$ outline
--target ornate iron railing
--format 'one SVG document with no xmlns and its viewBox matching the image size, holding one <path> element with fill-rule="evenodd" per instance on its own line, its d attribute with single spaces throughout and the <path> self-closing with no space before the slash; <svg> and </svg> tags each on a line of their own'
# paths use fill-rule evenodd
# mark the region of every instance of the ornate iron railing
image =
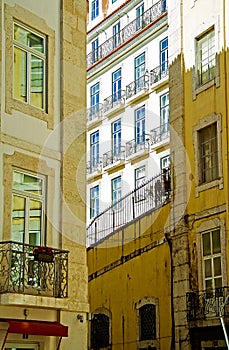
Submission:
<svg viewBox="0 0 229 350">
<path fill-rule="evenodd" d="M 121 90 L 117 91 L 117 92 L 110 96 L 105 99 L 104 100 L 103 107 L 103 111 L 106 112 L 112 109 L 113 108 L 118 107 L 125 102 L 125 91 Z"/>
<path fill-rule="evenodd" d="M 169 139 L 170 135 L 170 123 L 165 123 L 167 124 L 162 124 L 162 125 L 150 131 L 150 141 L 151 145 L 154 145 L 165 140 Z"/>
<path fill-rule="evenodd" d="M 159 18 L 166 10 L 166 0 L 160 0 L 160 1 L 144 12 L 142 15 L 131 22 L 126 26 L 118 33 L 111 37 L 102 44 L 95 50 L 91 52 L 87 55 L 87 68 L 89 68 L 96 62 L 110 54 L 114 50 L 126 42 L 133 37 L 134 37 L 137 32 L 153 22 Z"/>
<path fill-rule="evenodd" d="M 169 72 L 169 63 L 170 62 L 166 61 L 159 66 L 155 68 L 150 71 L 150 85 L 154 84 L 167 76 L 168 76 Z"/>
<path fill-rule="evenodd" d="M 87 111 L 87 122 L 90 122 L 97 118 L 102 117 L 103 111 L 103 104 L 101 103 L 99 103 L 95 105 L 88 108 Z"/>
<path fill-rule="evenodd" d="M 229 315 L 229 310 L 227 305 L 223 306 L 224 302 L 226 298 L 229 293 L 229 287 L 221 287 L 223 288 L 218 288 L 214 290 L 207 290 L 199 292 L 190 292 L 186 294 L 187 316 L 187 321 L 194 321 L 214 317 L 219 317 L 221 311 L 223 315 Z"/>
<path fill-rule="evenodd" d="M 133 96 L 139 92 L 143 90 L 145 90 L 149 89 L 148 76 L 146 73 L 145 75 L 144 75 L 138 79 L 137 79 L 126 86 L 126 99 L 127 99 Z"/>
<path fill-rule="evenodd" d="M 127 142 L 126 145 L 126 157 L 129 157 L 134 154 L 142 150 L 148 150 L 149 148 L 149 144 L 144 140 L 138 141 L 134 139 L 132 140 Z"/>
<path fill-rule="evenodd" d="M 90 246 L 94 245 L 109 235 L 115 230 L 125 225 L 140 216 L 163 205 L 170 197 L 170 169 L 164 169 L 160 174 L 145 182 L 141 186 L 127 194 L 96 217 L 95 217 L 87 228 L 87 246 Z"/>
<path fill-rule="evenodd" d="M 49 248 L 49 253 L 35 253 L 37 247 L 30 245 L 9 241 L 4 242 L 0 242 L 0 294 L 6 293 L 30 294 L 34 295 L 51 296 L 57 298 L 66 298 L 68 295 L 68 251 Z"/>
<path fill-rule="evenodd" d="M 91 173 L 102 171 L 102 160 L 100 156 L 98 159 L 91 160 L 87 162 L 87 174 L 93 174 Z"/>
<path fill-rule="evenodd" d="M 113 164 L 118 161 L 123 160 L 125 160 L 125 149 L 126 148 L 122 147 L 121 148 L 115 151 L 114 150 L 110 151 L 107 152 L 103 154 L 103 167 L 105 167 Z"/>
</svg>

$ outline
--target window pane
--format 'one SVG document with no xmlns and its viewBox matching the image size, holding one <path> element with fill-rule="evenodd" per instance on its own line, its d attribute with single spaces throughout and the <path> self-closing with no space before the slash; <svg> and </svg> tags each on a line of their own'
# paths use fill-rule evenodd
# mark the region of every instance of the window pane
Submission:
<svg viewBox="0 0 229 350">
<path fill-rule="evenodd" d="M 151 304 L 147 304 L 143 306 L 142 306 L 139 311 L 140 321 L 140 340 L 146 340 L 155 339 L 156 337 L 156 309 L 155 305 Z"/>
<path fill-rule="evenodd" d="M 220 231 L 218 230 L 214 231 L 212 233 L 212 237 L 213 253 L 215 254 L 220 252 L 221 251 L 220 238 Z"/>
<path fill-rule="evenodd" d="M 204 233 L 202 237 L 203 241 L 203 255 L 205 256 L 211 254 L 210 239 L 210 233 L 205 233 L 205 235 Z"/>
<path fill-rule="evenodd" d="M 44 68 L 44 61 L 36 56 L 32 55 L 31 58 L 31 86 L 30 103 L 34 106 L 41 108 L 43 108 L 43 88 Z"/>
<path fill-rule="evenodd" d="M 27 74 L 27 59 L 26 52 L 23 51 L 15 47 L 14 48 L 14 98 L 18 99 L 24 102 L 27 102 L 27 78 L 26 80 Z"/>
<path fill-rule="evenodd" d="M 20 242 L 24 242 L 25 222 L 25 198 L 18 196 L 14 195 L 13 197 L 12 210 L 12 218 L 11 235 L 11 239 L 14 241 Z"/>
<path fill-rule="evenodd" d="M 212 283 L 212 279 L 208 280 L 206 280 L 205 283 L 207 291 L 208 290 L 212 290 L 213 288 Z"/>
<path fill-rule="evenodd" d="M 30 200 L 29 222 L 29 244 L 36 245 L 40 245 L 41 243 L 41 220 L 42 210 L 42 206 L 40 201 Z"/>
<path fill-rule="evenodd" d="M 215 258 L 214 259 L 214 276 L 218 276 L 221 275 L 221 258 L 219 257 Z"/>
<path fill-rule="evenodd" d="M 214 282 L 215 282 L 215 288 L 221 288 L 222 286 L 222 278 L 216 278 Z"/>
<path fill-rule="evenodd" d="M 209 259 L 204 261 L 205 271 L 205 277 L 208 278 L 206 277 L 211 277 L 212 275 L 212 273 L 211 260 Z"/>
<path fill-rule="evenodd" d="M 13 189 L 21 191 L 28 192 L 35 194 L 42 194 L 43 180 L 40 178 L 27 174 L 22 173 L 15 171 L 14 170 L 13 177 Z"/>
<path fill-rule="evenodd" d="M 37 51 L 43 53 L 44 53 L 44 38 L 41 37 L 32 33 L 24 28 L 23 28 L 17 24 L 14 24 L 14 40 L 15 40 L 22 44 L 32 48 Z"/>
</svg>

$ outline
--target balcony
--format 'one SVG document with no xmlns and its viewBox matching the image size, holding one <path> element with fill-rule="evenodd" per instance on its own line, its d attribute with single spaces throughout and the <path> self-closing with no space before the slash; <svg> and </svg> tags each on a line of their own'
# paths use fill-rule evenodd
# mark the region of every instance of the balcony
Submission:
<svg viewBox="0 0 229 350">
<path fill-rule="evenodd" d="M 91 160 L 87 162 L 87 175 L 90 175 L 96 173 L 100 173 L 102 170 L 102 159 L 100 158 L 92 160 Z"/>
<path fill-rule="evenodd" d="M 109 151 L 103 154 L 103 166 L 104 168 L 114 164 L 120 161 L 125 160 L 125 149 L 124 147 L 120 147 L 122 148 L 115 150 L 117 151 Z"/>
<path fill-rule="evenodd" d="M 116 108 L 120 107 L 124 102 L 125 104 L 125 91 L 121 90 L 119 90 L 114 94 L 110 96 L 105 99 L 104 98 L 103 109 L 104 113 L 105 113 L 115 108 Z"/>
<path fill-rule="evenodd" d="M 139 142 L 134 139 L 132 140 L 127 142 L 126 145 L 126 157 L 130 157 L 142 151 L 149 150 L 149 146 L 148 143 L 143 140 L 139 141 Z"/>
<path fill-rule="evenodd" d="M 154 145 L 159 144 L 168 140 L 169 140 L 170 134 L 170 123 L 165 123 L 167 124 L 162 124 L 162 125 L 150 131 L 150 136 L 149 141 L 151 146 L 156 146 Z"/>
<path fill-rule="evenodd" d="M 170 169 L 163 169 L 162 173 L 155 177 L 147 181 L 140 186 L 123 197 L 114 204 L 109 207 L 93 219 L 87 229 L 87 246 L 92 246 L 103 239 L 115 230 L 120 228 L 133 220 L 150 211 L 159 208 L 169 200 L 170 196 Z"/>
<path fill-rule="evenodd" d="M 128 99 L 140 92 L 143 91 L 148 90 L 149 88 L 149 79 L 148 74 L 145 74 L 145 75 L 136 80 L 132 82 L 128 85 L 126 87 L 126 99 Z"/>
<path fill-rule="evenodd" d="M 156 84 L 158 82 L 164 78 L 166 78 L 168 76 L 169 72 L 169 64 L 167 60 L 166 62 L 165 62 L 159 66 L 155 68 L 150 71 L 150 85 Z"/>
<path fill-rule="evenodd" d="M 187 318 L 188 321 L 206 320 L 206 319 L 215 317 L 219 317 L 221 311 L 223 316 L 229 316 L 229 310 L 227 305 L 223 306 L 224 302 L 226 298 L 229 293 L 229 287 L 221 287 L 223 288 L 218 288 L 214 290 L 207 290 L 199 292 L 190 292 L 186 294 Z"/>
<path fill-rule="evenodd" d="M 11 241 L 7 241 L 5 242 L 0 242 L 0 294 L 7 293 L 29 294 L 39 296 L 46 296 L 58 298 L 66 298 L 68 295 L 68 251 L 49 248 L 47 252 L 41 252 L 41 247 L 37 247 Z"/>
<path fill-rule="evenodd" d="M 91 52 L 87 55 L 87 69 L 89 68 L 98 61 L 102 59 L 108 55 L 113 51 L 125 43 L 132 38 L 141 30 L 145 27 L 157 20 L 162 14 L 166 12 L 166 0 L 160 0 L 154 5 L 140 16 L 126 26 L 117 34 L 111 37 L 102 44 L 95 50 Z"/>
<path fill-rule="evenodd" d="M 99 103 L 87 109 L 87 123 L 89 123 L 93 121 L 98 120 L 101 116 L 102 118 L 103 110 L 103 104 Z"/>
</svg>

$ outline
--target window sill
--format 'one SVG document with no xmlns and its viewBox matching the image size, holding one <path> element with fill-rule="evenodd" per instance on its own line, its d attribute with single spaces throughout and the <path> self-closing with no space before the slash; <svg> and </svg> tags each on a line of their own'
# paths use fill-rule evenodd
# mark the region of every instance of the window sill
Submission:
<svg viewBox="0 0 229 350">
<path fill-rule="evenodd" d="M 198 197 L 199 197 L 199 193 L 201 192 L 217 186 L 220 188 L 218 189 L 223 189 L 223 177 L 220 178 L 215 180 L 214 180 L 210 182 L 206 183 L 196 186 L 195 192 L 195 196 Z"/>
</svg>

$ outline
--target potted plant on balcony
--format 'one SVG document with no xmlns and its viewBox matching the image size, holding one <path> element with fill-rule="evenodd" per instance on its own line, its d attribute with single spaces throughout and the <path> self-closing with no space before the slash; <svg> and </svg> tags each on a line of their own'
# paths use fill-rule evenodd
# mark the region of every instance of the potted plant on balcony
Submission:
<svg viewBox="0 0 229 350">
<path fill-rule="evenodd" d="M 45 262 L 49 263 L 53 262 L 54 258 L 53 252 L 52 248 L 44 246 L 41 246 L 37 247 L 33 250 L 34 260 L 37 261 Z"/>
</svg>

